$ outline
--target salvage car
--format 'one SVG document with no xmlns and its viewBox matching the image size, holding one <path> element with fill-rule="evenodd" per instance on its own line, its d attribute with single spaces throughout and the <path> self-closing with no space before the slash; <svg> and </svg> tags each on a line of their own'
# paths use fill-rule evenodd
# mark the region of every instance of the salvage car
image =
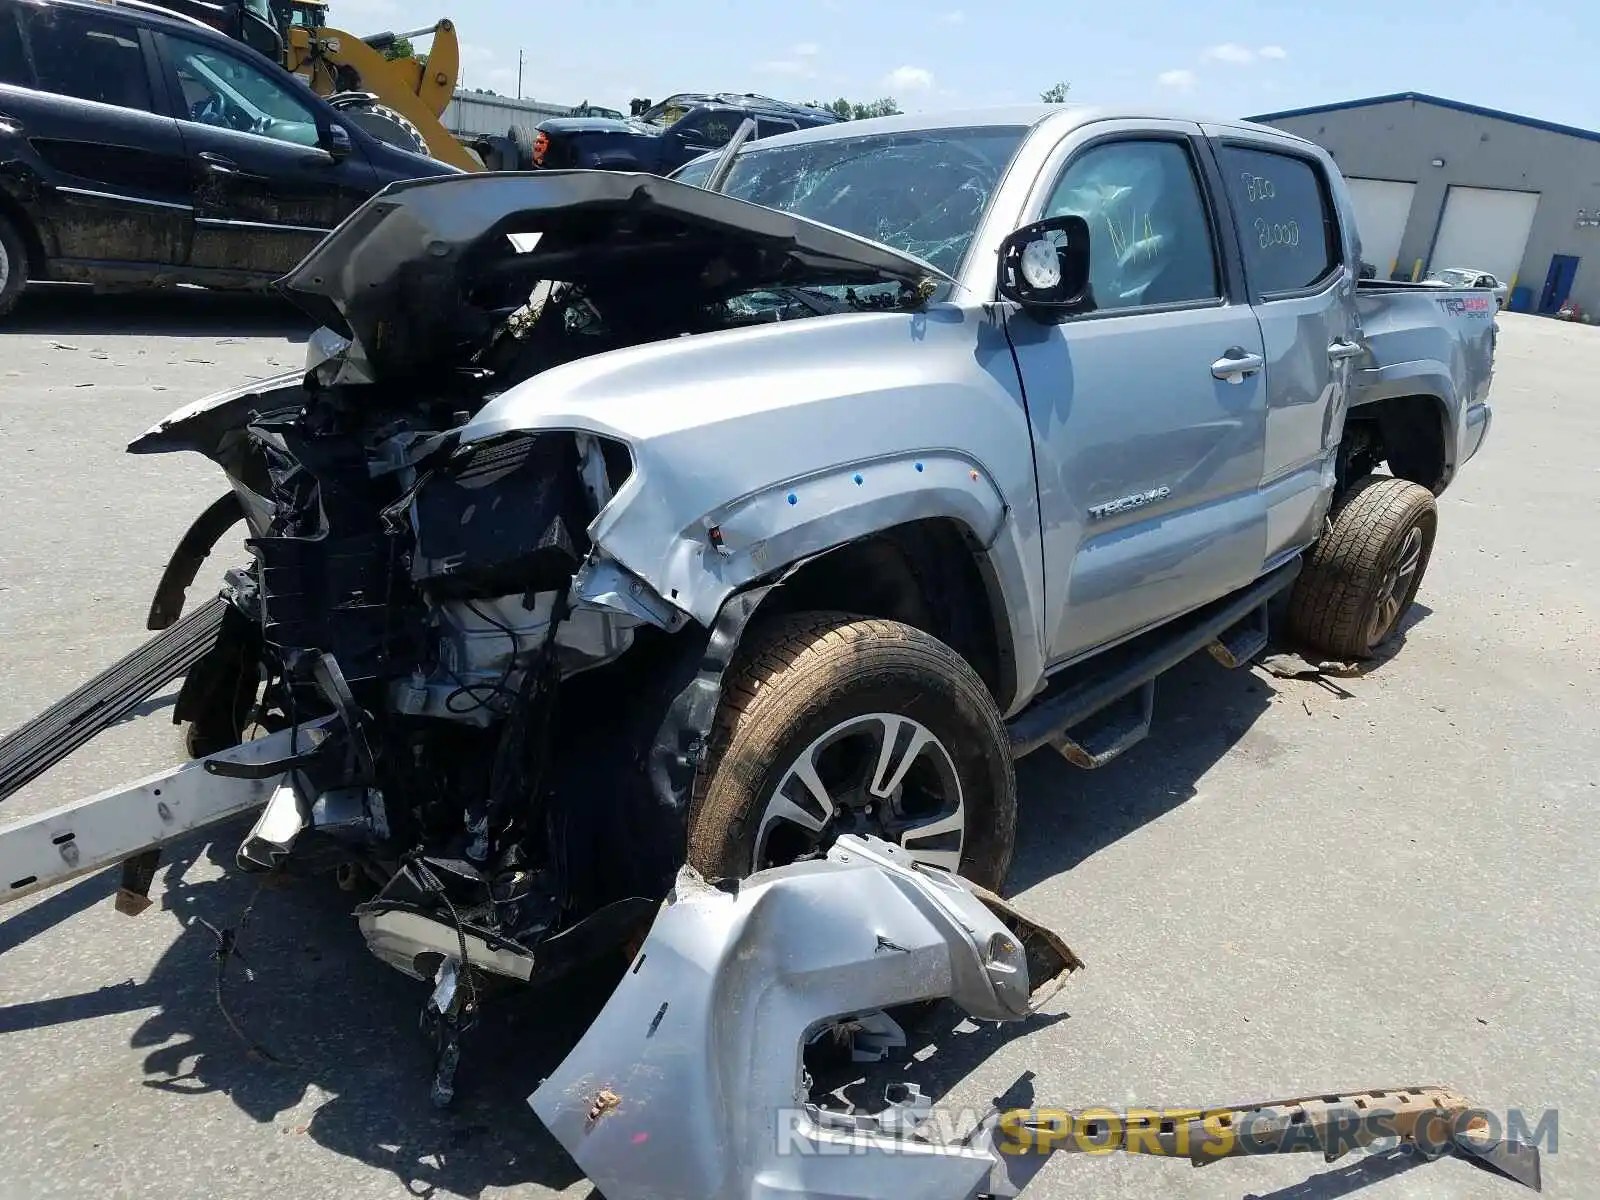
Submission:
<svg viewBox="0 0 1600 1200">
<path fill-rule="evenodd" d="M 0 0 L 0 316 L 12 308 L 30 281 L 123 285 L 195 284 L 215 288 L 264 289 L 292 267 L 359 205 L 393 181 L 458 173 L 453 167 L 381 142 L 269 60 L 202 24 L 152 7 L 112 6 L 86 0 Z"/>
<path fill-rule="evenodd" d="M 572 116 L 548 119 L 538 124 L 531 151 L 532 165 L 542 169 L 598 169 L 640 171 L 665 175 L 705 153 L 728 144 L 746 120 L 755 122 L 752 141 L 837 122 L 842 118 L 831 111 L 754 95 L 721 93 L 713 95 L 684 93 L 672 96 L 635 117 L 613 119 Z"/>
<path fill-rule="evenodd" d="M 1484 294 L 1359 280 L 1360 246 L 1345 185 L 1326 151 L 1267 126 L 1053 106 L 845 123 L 731 147 L 668 178 L 614 171 L 487 174 L 396 183 L 362 206 L 282 281 L 317 321 L 305 368 L 194 402 L 131 443 L 133 453 L 197 452 L 217 462 L 230 485 L 175 553 L 149 615 L 157 640 L 0 747 L 1 796 L 176 674 L 187 675 L 174 710 L 203 766 L 93 801 L 131 831 L 90 842 L 83 812 L 38 827 L 36 858 L 3 857 L 13 897 L 148 848 L 222 816 L 261 809 L 238 858 L 245 871 L 328 868 L 377 889 L 357 910 L 369 946 L 387 962 L 436 986 L 423 1003 L 449 1074 L 461 975 L 542 980 L 602 946 L 635 942 L 684 863 L 713 881 L 821 858 L 847 832 L 895 843 L 914 861 L 998 890 L 1010 866 L 1018 821 L 1013 758 L 1048 745 L 1086 769 L 1108 763 L 1150 733 L 1159 676 L 1201 649 L 1236 667 L 1265 647 L 1273 601 L 1286 599 L 1287 633 L 1327 657 L 1368 658 L 1401 627 L 1436 546 L 1437 499 L 1486 438 L 1495 312 Z M 251 561 L 229 571 L 222 596 L 178 618 L 203 558 L 242 519 Z"/>
<path fill-rule="evenodd" d="M 1491 292 L 1498 307 L 1504 307 L 1510 286 L 1492 274 L 1468 268 L 1449 268 L 1428 275 L 1423 281 L 1431 285 L 1457 289 L 1467 288 L 1487 290 Z"/>
</svg>

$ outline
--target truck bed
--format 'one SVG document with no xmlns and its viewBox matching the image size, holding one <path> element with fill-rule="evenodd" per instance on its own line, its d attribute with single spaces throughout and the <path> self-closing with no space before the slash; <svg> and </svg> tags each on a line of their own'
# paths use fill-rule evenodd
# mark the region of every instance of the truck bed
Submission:
<svg viewBox="0 0 1600 1200">
<path fill-rule="evenodd" d="M 1406 396 L 1430 396 L 1441 405 L 1446 422 L 1445 475 L 1438 490 L 1480 446 L 1490 418 L 1487 397 L 1493 374 L 1497 307 L 1492 294 L 1482 289 L 1452 289 L 1418 283 L 1368 280 L 1358 283 L 1357 308 L 1366 355 L 1357 360 L 1351 395 L 1352 408 Z"/>
</svg>

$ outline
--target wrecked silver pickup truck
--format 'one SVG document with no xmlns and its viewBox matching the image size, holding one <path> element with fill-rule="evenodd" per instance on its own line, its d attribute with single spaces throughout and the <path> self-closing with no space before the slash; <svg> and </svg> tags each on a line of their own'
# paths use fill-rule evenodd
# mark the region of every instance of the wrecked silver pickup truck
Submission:
<svg viewBox="0 0 1600 1200">
<path fill-rule="evenodd" d="M 478 976 L 534 982 L 617 946 L 636 949 L 684 865 L 713 881 L 825 860 L 841 835 L 882 838 L 919 864 L 998 890 L 1016 837 L 1014 757 L 1048 744 L 1085 768 L 1108 762 L 1149 732 L 1157 677 L 1199 649 L 1238 666 L 1265 646 L 1268 603 L 1285 594 L 1290 633 L 1328 656 L 1364 657 L 1397 628 L 1422 579 L 1437 533 L 1434 499 L 1484 439 L 1495 326 L 1476 294 L 1358 283 L 1359 248 L 1341 178 L 1323 151 L 1278 131 L 1054 107 L 977 116 L 905 117 L 805 131 L 688 165 L 676 180 L 600 171 L 467 176 L 394 185 L 350 216 L 281 285 L 321 321 L 305 369 L 195 402 L 132 443 L 133 453 L 198 451 L 220 464 L 231 486 L 179 547 L 150 612 L 157 640 L 0 745 L 0 796 L 26 782 L 170 678 L 186 677 L 176 708 L 197 763 L 0 838 L 10 898 L 124 859 L 123 904 L 137 908 L 165 840 L 259 807 L 238 859 L 245 871 L 330 870 L 372 889 L 356 915 L 374 953 L 431 986 L 423 1010 L 440 1043 L 436 1096 L 449 1098 L 458 1018 Z M 252 562 L 231 571 L 221 597 L 178 618 L 205 555 L 241 519 Z"/>
</svg>

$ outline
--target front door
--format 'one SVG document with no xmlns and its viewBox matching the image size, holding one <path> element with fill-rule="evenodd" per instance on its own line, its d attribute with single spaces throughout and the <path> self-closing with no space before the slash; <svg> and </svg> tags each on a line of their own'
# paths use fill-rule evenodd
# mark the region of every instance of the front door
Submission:
<svg viewBox="0 0 1600 1200">
<path fill-rule="evenodd" d="M 1552 315 L 1558 313 L 1569 297 L 1575 280 L 1580 260 L 1577 256 L 1555 255 L 1552 259 L 1537 311 L 1541 314 Z"/>
<path fill-rule="evenodd" d="M 1270 562 L 1313 541 L 1329 496 L 1324 478 L 1342 438 L 1350 374 L 1363 352 L 1354 299 L 1357 277 L 1344 264 L 1354 261 L 1354 231 L 1341 229 L 1330 183 L 1320 162 L 1286 141 L 1281 147 L 1231 141 L 1226 130 L 1218 130 L 1214 144 L 1239 232 L 1247 285 L 1261 328 L 1266 354 L 1266 422 L 1261 501 L 1267 518 L 1266 560 Z"/>
<path fill-rule="evenodd" d="M 1202 184 L 1200 127 L 1184 122 L 1162 123 L 1163 136 L 1149 137 L 1149 122 L 1099 139 L 1071 152 L 1036 218 L 1082 215 L 1091 229 L 1092 312 L 1050 325 L 1014 311 L 1007 318 L 1034 429 L 1044 540 L 1048 657 L 1058 664 L 1251 582 L 1262 566 L 1263 522 L 1256 506 L 1266 408 L 1262 335 L 1251 307 L 1235 298 L 1220 266 L 1220 231 Z"/>
<path fill-rule="evenodd" d="M 377 189 L 375 173 L 358 150 L 338 159 L 320 146 L 329 116 L 312 103 L 312 96 L 283 72 L 272 73 L 242 56 L 198 40 L 164 32 L 160 37 L 169 88 L 175 92 L 183 114 L 178 122 L 194 179 L 195 227 L 191 266 L 232 275 L 278 276 L 291 269 L 337 224 Z"/>
<path fill-rule="evenodd" d="M 70 279 L 80 270 L 102 279 L 107 264 L 146 274 L 184 262 L 191 225 L 189 180 L 177 124 L 167 113 L 151 48 L 136 27 L 108 5 L 102 10 L 10 4 L 0 7 L 0 47 L 9 44 L 0 96 L 0 110 L 13 138 L 24 139 L 38 162 L 40 188 L 35 202 L 53 269 Z"/>
</svg>

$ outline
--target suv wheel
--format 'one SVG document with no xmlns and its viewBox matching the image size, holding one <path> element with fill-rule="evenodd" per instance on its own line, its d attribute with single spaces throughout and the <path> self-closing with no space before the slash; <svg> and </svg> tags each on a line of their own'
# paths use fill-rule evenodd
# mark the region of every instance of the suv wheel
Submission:
<svg viewBox="0 0 1600 1200">
<path fill-rule="evenodd" d="M 1431 555 L 1438 527 L 1435 496 L 1425 487 L 1402 479 L 1374 476 L 1359 480 L 1339 502 L 1328 530 L 1308 553 L 1305 566 L 1291 593 L 1287 622 L 1293 637 L 1324 653 L 1343 659 L 1366 659 L 1393 633 L 1416 596 Z"/>
<path fill-rule="evenodd" d="M 994 891 L 1002 885 L 1011 860 L 1016 820 L 1015 782 L 1008 738 L 998 709 L 980 678 L 956 652 L 927 633 L 899 622 L 812 611 L 784 618 L 750 635 L 728 677 L 705 763 L 697 779 L 689 830 L 689 861 L 710 878 L 742 877 L 764 868 L 821 856 L 842 832 L 878 836 L 904 846 L 917 859 L 958 873 Z"/>
<path fill-rule="evenodd" d="M 27 283 L 29 262 L 25 243 L 19 232 L 9 220 L 0 215 L 0 318 L 13 310 Z"/>
</svg>

